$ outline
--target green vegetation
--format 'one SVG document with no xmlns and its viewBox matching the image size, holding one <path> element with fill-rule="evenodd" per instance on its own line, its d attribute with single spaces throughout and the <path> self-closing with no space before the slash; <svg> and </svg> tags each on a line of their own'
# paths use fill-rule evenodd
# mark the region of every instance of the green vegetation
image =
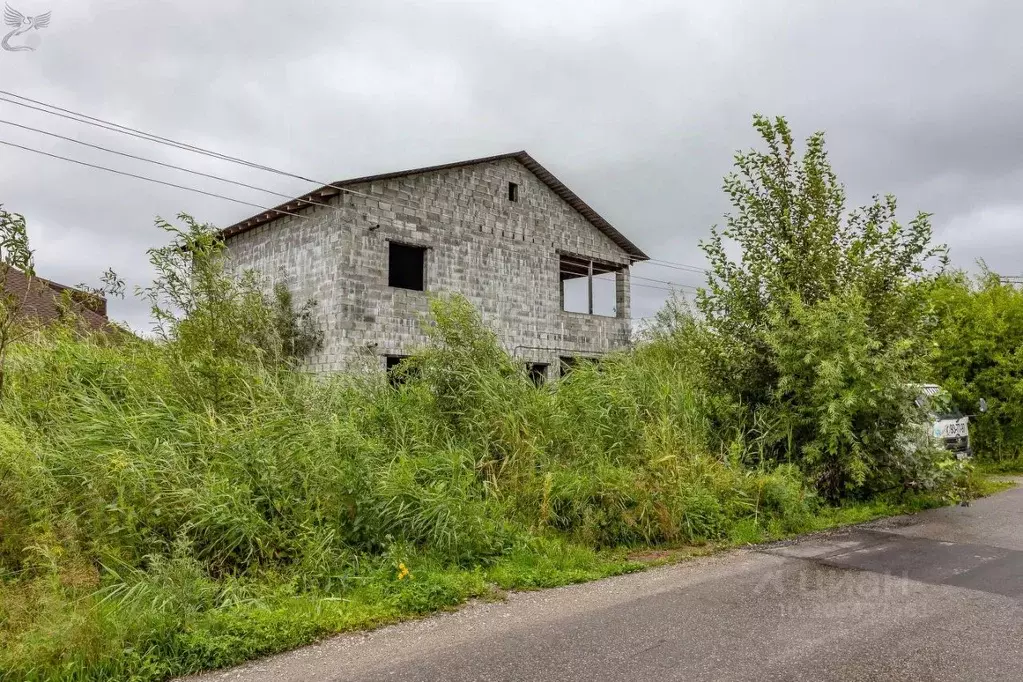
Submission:
<svg viewBox="0 0 1023 682">
<path fill-rule="evenodd" d="M 981 459 L 977 464 L 977 469 L 984 474 L 1003 475 L 1023 475 L 1023 456 L 1018 456 L 1014 458 L 990 459 Z"/>
<path fill-rule="evenodd" d="M 15 269 L 30 277 L 34 276 L 34 266 L 33 255 L 30 249 L 25 218 L 19 214 L 5 211 L 0 204 L 0 400 L 6 376 L 6 362 L 8 351 L 11 345 L 25 336 L 27 332 L 21 322 L 24 299 L 14 294 L 7 284 Z"/>
<path fill-rule="evenodd" d="M 0 679 L 157 680 L 293 647 L 332 633 L 387 623 L 515 589 L 548 587 L 637 570 L 652 547 L 655 561 L 705 548 L 751 543 L 940 504 L 977 493 L 966 466 L 914 439 L 912 401 L 905 392 L 927 340 L 926 296 L 936 278 L 923 267 L 932 252 L 924 217 L 901 229 L 893 221 L 894 202 L 884 201 L 842 220 L 840 195 L 817 135 L 797 162 L 785 122 L 757 120 L 770 152 L 739 156 L 740 177 L 725 182 L 738 210 L 725 234 L 744 246 L 741 264 L 728 262 L 717 232 L 707 247 L 715 270 L 697 316 L 674 301 L 637 348 L 578 366 L 565 378 L 538 388 L 462 298 L 436 298 L 426 325 L 432 341 L 400 369 L 407 379 L 395 388 L 380 371 L 314 378 L 298 370 L 302 356 L 322 343 L 308 302 L 297 311 L 286 292 L 229 269 L 213 230 L 182 215 L 182 229 L 161 222 L 173 243 L 149 253 L 158 277 L 142 294 L 150 302 L 156 327 L 154 340 L 124 334 L 84 337 L 70 324 L 36 332 L 10 345 L 0 422 Z"/>
<path fill-rule="evenodd" d="M 971 419 L 971 432 L 975 447 L 986 468 L 1001 472 L 1023 472 L 1023 288 L 1000 281 L 999 276 L 984 269 L 975 279 L 962 272 L 951 272 L 939 279 L 932 294 L 934 313 L 938 323 L 933 339 L 930 360 L 936 380 L 949 391 L 965 412 L 975 413 Z M 979 414 L 977 406 L 981 397 L 987 401 L 989 411 Z"/>
<path fill-rule="evenodd" d="M 785 120 L 755 117 L 754 124 L 768 149 L 736 154 L 736 172 L 724 179 L 733 207 L 724 230 L 713 229 L 704 249 L 712 266 L 707 288 L 698 294 L 698 307 L 706 322 L 697 338 L 711 364 L 716 387 L 736 403 L 743 432 L 758 431 L 766 459 L 797 462 L 816 489 L 833 501 L 848 495 L 881 491 L 934 470 L 933 453 L 918 447 L 910 457 L 899 436 L 914 415 L 907 385 L 920 375 L 926 332 L 927 292 L 937 273 L 927 268 L 932 260 L 942 264 L 944 248 L 932 246 L 928 215 L 921 213 L 904 226 L 895 221 L 895 197 L 875 198 L 869 206 L 846 212 L 845 194 L 828 162 L 822 132 L 808 137 L 803 157 L 796 156 L 793 137 Z M 738 244 L 742 254 L 737 262 L 728 257 L 725 237 Z"/>
</svg>

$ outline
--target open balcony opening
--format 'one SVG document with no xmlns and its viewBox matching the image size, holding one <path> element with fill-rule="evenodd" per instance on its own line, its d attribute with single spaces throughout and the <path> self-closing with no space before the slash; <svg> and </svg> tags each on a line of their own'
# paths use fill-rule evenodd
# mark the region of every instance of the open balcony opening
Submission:
<svg viewBox="0 0 1023 682">
<path fill-rule="evenodd" d="M 612 317 L 619 316 L 618 303 L 621 298 L 620 291 L 619 273 L 624 270 L 624 266 L 591 260 L 562 254 L 559 260 L 562 311 Z"/>
</svg>

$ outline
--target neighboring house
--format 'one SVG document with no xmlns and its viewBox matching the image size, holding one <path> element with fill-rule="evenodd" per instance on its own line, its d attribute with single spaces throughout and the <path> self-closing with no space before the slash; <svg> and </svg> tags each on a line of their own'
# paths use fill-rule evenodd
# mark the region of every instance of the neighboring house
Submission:
<svg viewBox="0 0 1023 682">
<path fill-rule="evenodd" d="M 71 305 L 83 328 L 92 331 L 107 331 L 112 328 L 107 317 L 107 300 L 102 296 L 64 285 L 36 276 L 29 277 L 25 273 L 14 268 L 9 268 L 4 281 L 5 290 L 14 295 L 20 303 L 20 317 L 27 322 L 35 322 L 45 325 L 59 320 L 65 307 L 61 305 L 67 291 Z"/>
<path fill-rule="evenodd" d="M 241 267 L 255 269 L 274 281 L 284 277 L 298 300 L 312 297 L 318 301 L 317 317 L 325 335 L 323 349 L 308 361 L 312 370 L 336 371 L 359 359 L 374 356 L 381 366 L 391 367 L 426 341 L 418 319 L 428 310 L 428 292 L 460 293 L 476 306 L 509 352 L 526 364 L 538 379 L 551 367 L 566 367 L 577 357 L 595 357 L 631 343 L 629 265 L 648 257 L 526 152 L 516 153 L 336 182 L 227 228 L 222 232 L 231 258 Z"/>
</svg>

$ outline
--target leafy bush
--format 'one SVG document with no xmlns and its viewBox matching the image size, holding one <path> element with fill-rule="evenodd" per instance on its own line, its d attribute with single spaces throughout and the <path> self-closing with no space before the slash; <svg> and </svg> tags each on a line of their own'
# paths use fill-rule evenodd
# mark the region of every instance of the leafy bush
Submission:
<svg viewBox="0 0 1023 682">
<path fill-rule="evenodd" d="M 446 606 L 486 590 L 481 571 L 495 570 L 493 580 L 543 584 L 604 574 L 593 550 L 646 543 L 705 541 L 732 537 L 737 523 L 764 535 L 799 529 L 817 504 L 794 469 L 752 470 L 712 449 L 707 401 L 682 364 L 656 344 L 580 369 L 551 386 L 537 388 L 499 346 L 464 299 L 434 300 L 434 342 L 413 360 L 409 381 L 394 389 L 382 375 L 310 376 L 244 349 L 229 363 L 204 354 L 202 362 L 187 362 L 190 347 L 203 347 L 203 334 L 224 333 L 215 327 L 182 333 L 172 325 L 159 343 L 132 338 L 100 343 L 60 326 L 12 348 L 7 399 L 0 407 L 0 634 L 0 673 L 15 679 L 38 677 L 158 679 L 299 643 L 328 632 Z M 213 371 L 221 374 L 218 392 L 197 400 L 194 390 Z M 570 543 L 580 547 L 562 561 L 537 552 L 562 552 Z M 409 578 L 396 579 L 398 561 L 410 568 Z"/>
<path fill-rule="evenodd" d="M 971 420 L 971 438 L 980 458 L 995 461 L 1010 461 L 1023 455 L 1023 291 L 1017 286 L 1002 282 L 997 274 L 985 270 L 974 280 L 962 272 L 951 272 L 939 279 L 930 297 L 936 321 L 929 360 L 934 379 L 949 391 L 964 411 L 975 413 Z M 989 411 L 980 414 L 977 409 L 981 397 L 987 401 Z"/>
<path fill-rule="evenodd" d="M 809 136 L 801 159 L 795 152 L 793 137 L 785 119 L 757 117 L 753 122 L 768 149 L 736 154 L 736 172 L 726 177 L 724 185 L 734 207 L 724 230 L 713 229 L 709 240 L 702 245 L 711 265 L 707 288 L 698 293 L 697 306 L 706 324 L 701 333 L 689 334 L 701 348 L 699 355 L 711 386 L 729 396 L 739 415 L 741 432 L 755 436 L 758 456 L 799 465 L 822 493 L 831 499 L 885 488 L 908 466 L 900 460 L 899 435 L 909 424 L 909 397 L 903 387 L 918 378 L 927 328 L 927 292 L 934 275 L 926 269 L 931 259 L 943 260 L 944 248 L 930 246 L 931 230 L 927 214 L 920 214 L 904 226 L 895 221 L 895 197 L 875 198 L 871 205 L 846 213 L 844 191 L 828 161 L 822 132 Z M 729 239 L 740 248 L 739 260 L 731 259 Z"/>
<path fill-rule="evenodd" d="M 776 431 L 784 436 L 818 490 L 833 498 L 868 485 L 883 489 L 919 479 L 922 471 L 910 463 L 915 461 L 904 446 L 905 433 L 917 417 L 912 395 L 905 383 L 918 361 L 914 344 L 907 341 L 882 345 L 871 332 L 862 295 L 855 292 L 835 295 L 809 308 L 796 298 L 788 305 L 788 320 L 776 319 L 766 337 L 779 373 L 774 404 Z"/>
<path fill-rule="evenodd" d="M 615 551 L 634 545 L 753 541 L 815 527 L 833 512 L 819 500 L 954 477 L 927 449 L 904 447 L 910 402 L 902 386 L 916 378 L 930 278 L 924 270 L 930 233 L 925 215 L 901 229 L 893 220 L 894 200 L 883 200 L 842 220 L 844 200 L 816 135 L 798 164 L 785 122 L 756 120 L 771 152 L 738 156 L 741 175 L 725 181 L 738 211 L 706 247 L 715 272 L 699 303 L 703 318 L 670 304 L 645 342 L 538 388 L 463 298 L 437 298 L 431 303 L 430 343 L 404 365 L 405 381 L 393 387 L 382 372 L 314 377 L 298 371 L 302 357 L 322 343 L 308 304 L 296 310 L 285 289 L 271 293 L 255 274 L 233 272 L 213 229 L 182 215 L 183 229 L 161 222 L 173 243 L 149 253 L 158 278 L 144 291 L 156 322 L 155 339 L 83 337 L 70 326 L 58 326 L 9 344 L 0 419 L 0 679 L 156 679 L 238 661 L 309 641 L 326 633 L 387 622 L 486 594 L 491 582 L 506 587 L 561 584 L 636 568 Z M 722 236 L 736 238 L 744 249 L 741 263 L 728 261 Z"/>
</svg>

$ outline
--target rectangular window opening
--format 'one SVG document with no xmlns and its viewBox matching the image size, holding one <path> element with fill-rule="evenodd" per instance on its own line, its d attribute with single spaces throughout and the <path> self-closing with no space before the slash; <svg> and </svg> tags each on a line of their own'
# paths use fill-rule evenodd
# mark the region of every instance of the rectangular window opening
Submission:
<svg viewBox="0 0 1023 682">
<path fill-rule="evenodd" d="M 401 366 L 408 357 L 405 355 L 387 355 L 385 358 L 386 371 L 389 383 L 395 388 L 403 384 L 409 379 L 411 375 L 408 367 Z"/>
<path fill-rule="evenodd" d="M 546 382 L 548 369 L 549 365 L 546 363 L 527 363 L 526 367 L 528 376 L 535 385 L 541 386 Z"/>
<path fill-rule="evenodd" d="M 389 249 L 388 285 L 392 287 L 419 291 L 423 291 L 425 287 L 425 258 L 426 248 L 390 242 Z"/>
<path fill-rule="evenodd" d="M 625 266 L 591 260 L 562 254 L 559 259 L 559 271 L 562 311 L 610 317 L 617 317 L 618 295 L 617 271 L 623 270 Z"/>
<path fill-rule="evenodd" d="M 518 184 L 513 182 L 508 182 L 508 198 L 510 201 L 517 202 L 519 194 L 519 188 Z"/>
</svg>

